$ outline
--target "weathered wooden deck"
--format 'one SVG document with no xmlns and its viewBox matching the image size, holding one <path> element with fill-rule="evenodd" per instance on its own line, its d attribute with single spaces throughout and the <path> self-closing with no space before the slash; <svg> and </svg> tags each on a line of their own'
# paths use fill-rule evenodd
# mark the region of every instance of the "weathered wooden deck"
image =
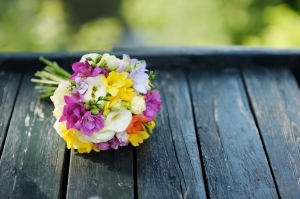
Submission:
<svg viewBox="0 0 300 199">
<path fill-rule="evenodd" d="M 146 60 L 149 68 L 155 70 L 156 75 L 155 84 L 160 91 L 163 102 L 163 108 L 159 113 L 154 134 L 140 146 L 136 148 L 130 146 L 104 152 L 81 155 L 66 149 L 64 142 L 52 127 L 55 120 L 52 115 L 53 105 L 49 100 L 41 101 L 37 99 L 38 94 L 30 80 L 33 76 L 33 72 L 44 67 L 38 60 L 39 54 L 0 54 L 0 198 L 54 198 L 85 199 L 97 196 L 102 199 L 115 198 L 239 198 L 300 198 L 300 92 L 297 82 L 300 66 L 300 50 L 244 49 L 246 48 L 226 48 L 156 49 L 118 49 L 114 54 L 120 55 L 124 52 L 131 56 Z M 70 70 L 70 64 L 80 58 L 81 54 L 55 54 L 42 54 L 47 58 L 58 61 L 60 65 Z"/>
</svg>

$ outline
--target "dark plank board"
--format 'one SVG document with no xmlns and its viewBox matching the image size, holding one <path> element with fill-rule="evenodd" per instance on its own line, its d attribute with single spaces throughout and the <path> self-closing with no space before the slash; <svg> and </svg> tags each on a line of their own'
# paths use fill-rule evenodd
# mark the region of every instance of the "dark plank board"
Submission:
<svg viewBox="0 0 300 199">
<path fill-rule="evenodd" d="M 277 198 L 277 194 L 270 170 L 256 126 L 248 104 L 241 78 L 238 70 L 233 68 L 225 69 L 211 69 L 213 68 L 196 71 L 189 71 L 189 78 L 190 81 L 193 105 L 195 113 L 196 122 L 205 169 L 206 177 L 208 184 L 210 198 Z"/>
<path fill-rule="evenodd" d="M 68 185 L 67 194 L 67 198 L 71 199 L 92 198 L 100 198 L 104 199 L 109 198 L 122 198 L 127 199 L 134 198 L 134 188 L 133 165 L 133 155 L 131 145 L 126 147 L 121 147 L 117 150 L 100 151 L 100 153 L 92 152 L 89 154 L 79 154 L 72 151 L 71 156 Z"/>
<path fill-rule="evenodd" d="M 138 198 L 206 198 L 206 195 L 203 181 L 202 172 L 194 124 L 187 82 L 184 71 L 180 70 L 174 71 L 165 71 L 161 70 L 155 72 L 156 75 L 155 84 L 160 92 L 163 102 L 162 110 L 158 114 L 157 121 L 157 125 L 154 130 L 154 134 L 140 146 L 136 148 L 137 154 L 137 186 Z"/>
<path fill-rule="evenodd" d="M 64 143 L 52 126 L 55 120 L 52 114 L 53 106 L 51 102 L 37 100 L 38 95 L 34 89 L 34 84 L 29 81 L 34 75 L 30 73 L 24 75 L 11 120 L 0 164 L 0 194 L 1 198 L 57 198 L 60 196 L 62 171 L 65 147 Z"/>
<path fill-rule="evenodd" d="M 295 79 L 288 68 L 280 68 L 276 69 L 264 68 L 247 68 L 243 73 L 252 104 L 259 127 L 273 171 L 280 195 L 283 198 L 300 198 L 300 147 L 299 143 L 300 137 L 300 95 L 298 86 Z"/>
<path fill-rule="evenodd" d="M 21 77 L 21 73 L 16 73 L 10 72 L 0 71 L 0 121 L 0 150 L 1 150 L 3 146 L 6 133 L 13 108 L 18 89 Z"/>
</svg>

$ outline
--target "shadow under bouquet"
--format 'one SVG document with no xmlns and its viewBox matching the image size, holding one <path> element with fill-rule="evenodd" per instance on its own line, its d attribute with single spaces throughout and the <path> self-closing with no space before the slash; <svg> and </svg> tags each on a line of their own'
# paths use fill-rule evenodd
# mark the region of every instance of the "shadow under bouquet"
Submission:
<svg viewBox="0 0 300 199">
<path fill-rule="evenodd" d="M 35 75 L 41 79 L 33 79 L 31 81 L 39 84 L 36 88 L 41 94 L 41 98 L 50 97 L 55 107 L 53 113 L 56 119 L 54 127 L 58 134 L 66 141 L 68 149 L 76 150 L 80 153 L 89 153 L 93 150 L 97 152 L 112 149 L 118 149 L 119 146 L 127 146 L 130 142 L 133 146 L 137 146 L 148 138 L 155 126 L 156 113 L 160 110 L 162 102 L 158 91 L 154 89 L 152 82 L 155 76 L 151 70 L 148 74 L 145 61 L 140 61 L 136 59 L 132 59 L 127 55 L 123 55 L 123 59 L 119 59 L 112 55 L 92 53 L 82 56 L 80 61 L 72 64 L 72 68 L 74 72 L 72 75 L 65 71 L 54 62 L 41 58 L 39 59 L 47 65 L 43 71 L 38 71 Z"/>
</svg>

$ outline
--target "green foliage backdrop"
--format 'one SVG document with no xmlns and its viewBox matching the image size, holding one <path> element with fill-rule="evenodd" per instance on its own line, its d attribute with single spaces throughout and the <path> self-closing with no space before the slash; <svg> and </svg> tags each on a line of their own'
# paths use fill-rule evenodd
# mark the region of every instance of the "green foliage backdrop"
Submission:
<svg viewBox="0 0 300 199">
<path fill-rule="evenodd" d="M 232 0 L 228 1 L 218 0 L 188 0 L 184 1 L 174 0 L 90 0 L 86 1 L 78 0 L 0 0 L 0 51 L 76 51 L 109 50 L 113 44 L 140 45 L 245 45 L 283 47 L 300 47 L 300 0 Z"/>
</svg>

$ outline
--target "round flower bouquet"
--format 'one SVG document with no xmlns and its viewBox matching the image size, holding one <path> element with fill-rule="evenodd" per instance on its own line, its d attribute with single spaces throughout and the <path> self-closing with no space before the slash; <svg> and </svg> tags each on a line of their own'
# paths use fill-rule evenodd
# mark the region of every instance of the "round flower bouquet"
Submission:
<svg viewBox="0 0 300 199">
<path fill-rule="evenodd" d="M 69 74 L 55 63 L 41 57 L 40 60 L 47 64 L 43 71 L 38 71 L 35 75 L 41 79 L 32 79 L 31 81 L 39 84 L 36 88 L 41 94 L 40 98 L 50 97 L 55 107 L 53 113 L 56 119 L 54 127 L 58 134 L 66 141 L 68 149 L 76 150 L 80 153 L 88 153 L 93 150 L 97 152 L 110 149 L 118 149 L 119 146 L 127 146 L 130 142 L 133 146 L 137 146 L 148 138 L 155 126 L 155 117 L 162 104 L 159 93 L 154 87 L 152 83 L 155 76 L 152 71 L 148 72 L 146 68 L 146 62 L 135 59 L 130 59 L 129 55 L 124 55 L 122 60 L 108 54 L 102 54 L 93 53 L 84 55 L 80 61 L 72 64 L 73 74 Z"/>
</svg>

